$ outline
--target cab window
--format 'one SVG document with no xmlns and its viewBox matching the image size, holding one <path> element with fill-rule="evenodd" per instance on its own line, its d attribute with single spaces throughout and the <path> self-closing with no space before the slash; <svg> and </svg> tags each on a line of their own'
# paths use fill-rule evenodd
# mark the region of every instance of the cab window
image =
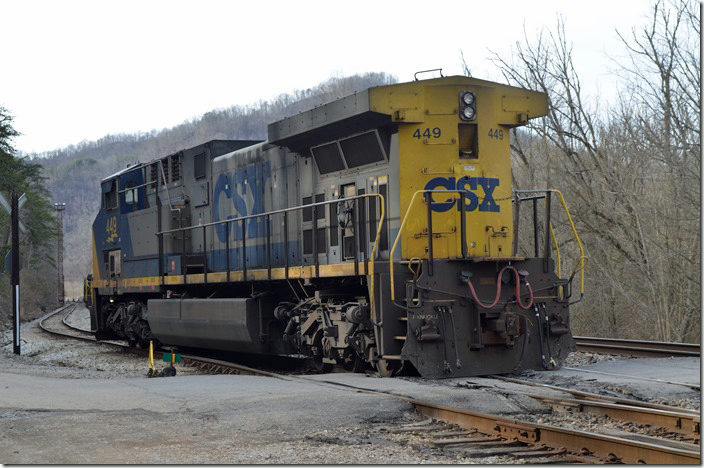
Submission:
<svg viewBox="0 0 704 468">
<path fill-rule="evenodd" d="M 116 180 L 113 180 L 103 187 L 103 207 L 107 210 L 112 210 L 118 208 L 118 195 L 117 184 Z"/>
</svg>

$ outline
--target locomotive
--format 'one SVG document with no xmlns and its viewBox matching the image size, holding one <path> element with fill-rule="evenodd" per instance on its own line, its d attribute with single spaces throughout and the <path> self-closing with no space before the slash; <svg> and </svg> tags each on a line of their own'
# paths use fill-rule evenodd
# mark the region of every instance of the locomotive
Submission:
<svg viewBox="0 0 704 468">
<path fill-rule="evenodd" d="M 463 76 L 453 76 L 369 88 L 268 125 L 268 141 L 215 140 L 124 169 L 101 181 L 101 208 L 94 221 L 92 271 L 85 287 L 92 328 L 98 339 L 119 338 L 141 347 L 153 340 L 169 346 L 262 354 L 307 356 L 323 371 L 336 363 L 351 371 L 375 369 L 381 376 L 392 376 L 405 368 L 426 378 L 461 377 L 557 367 L 575 347 L 568 323 L 575 273 L 582 269 L 580 293 L 583 297 L 583 251 L 571 276 L 564 278 L 551 215 L 551 199 L 563 196 L 555 190 L 512 190 L 509 131 L 547 113 L 546 94 Z M 520 246 L 520 237 L 526 237 L 530 247 Z"/>
</svg>

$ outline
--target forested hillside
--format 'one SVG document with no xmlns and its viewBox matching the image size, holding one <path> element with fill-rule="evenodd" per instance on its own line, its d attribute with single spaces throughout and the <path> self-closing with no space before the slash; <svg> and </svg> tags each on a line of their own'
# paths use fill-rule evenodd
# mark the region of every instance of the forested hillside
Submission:
<svg viewBox="0 0 704 468">
<path fill-rule="evenodd" d="M 143 162 L 214 139 L 266 139 L 267 125 L 276 120 L 293 115 L 317 105 L 367 88 L 396 82 L 396 78 L 384 73 L 368 73 L 341 78 L 332 78 L 310 89 L 280 95 L 269 101 L 259 101 L 246 106 L 235 106 L 214 110 L 170 129 L 154 130 L 146 133 L 109 135 L 97 141 L 88 141 L 46 153 L 29 155 L 33 161 L 42 165 L 48 178 L 46 186 L 53 196 L 54 201 L 67 203 L 64 218 L 65 240 L 64 267 L 66 283 L 66 293 L 69 297 L 82 295 L 81 282 L 90 265 L 91 248 L 90 227 L 99 207 L 99 180 L 135 162 Z"/>
</svg>

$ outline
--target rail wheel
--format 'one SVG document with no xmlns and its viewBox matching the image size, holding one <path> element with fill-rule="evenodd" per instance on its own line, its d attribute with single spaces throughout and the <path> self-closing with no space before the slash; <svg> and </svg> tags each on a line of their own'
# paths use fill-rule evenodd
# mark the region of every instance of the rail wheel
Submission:
<svg viewBox="0 0 704 468">
<path fill-rule="evenodd" d="M 316 371 L 322 373 L 326 373 L 332 370 L 332 364 L 323 362 L 325 351 L 323 340 L 323 333 L 319 330 L 316 334 L 313 342 L 313 346 L 311 347 L 313 363 Z"/>
<path fill-rule="evenodd" d="M 380 359 L 375 362 L 375 367 L 379 376 L 384 377 L 391 377 L 395 375 L 400 371 L 402 366 L 402 361 Z"/>
<path fill-rule="evenodd" d="M 366 365 L 363 359 L 358 356 L 357 353 L 350 349 L 347 349 L 344 354 L 342 361 L 342 365 L 345 370 L 349 372 L 358 373 L 362 373 L 365 369 Z"/>
</svg>

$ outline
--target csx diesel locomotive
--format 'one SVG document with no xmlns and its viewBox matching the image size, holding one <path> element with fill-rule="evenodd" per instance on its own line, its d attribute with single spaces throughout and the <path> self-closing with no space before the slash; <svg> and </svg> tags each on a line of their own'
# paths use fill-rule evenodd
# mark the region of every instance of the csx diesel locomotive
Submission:
<svg viewBox="0 0 704 468">
<path fill-rule="evenodd" d="M 94 222 L 92 277 L 87 286 L 92 325 L 98 338 L 122 338 L 140 346 L 153 340 L 172 346 L 264 354 L 309 356 L 321 369 L 336 363 L 357 371 L 372 367 L 385 377 L 405 367 L 429 378 L 468 376 L 555 367 L 574 347 L 568 316 L 573 277 L 561 279 L 559 252 L 550 220 L 550 201 L 563 197 L 553 190 L 512 191 L 509 130 L 547 113 L 546 94 L 485 81 L 456 76 L 371 88 L 268 125 L 268 141 L 213 141 L 125 169 L 101 181 L 101 208 Z M 518 230 L 527 232 L 531 254 L 520 256 Z"/>
</svg>

